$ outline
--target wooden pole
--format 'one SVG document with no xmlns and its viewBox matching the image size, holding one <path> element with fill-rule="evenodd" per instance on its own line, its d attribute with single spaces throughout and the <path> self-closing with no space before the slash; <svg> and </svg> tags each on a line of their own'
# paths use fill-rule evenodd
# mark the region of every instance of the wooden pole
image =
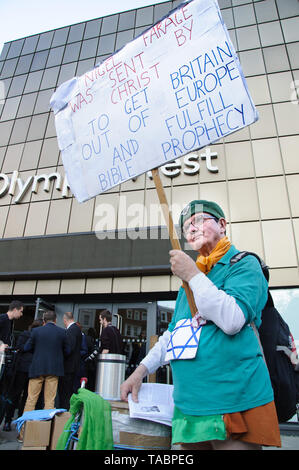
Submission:
<svg viewBox="0 0 299 470">
<path fill-rule="evenodd" d="M 167 225 L 171 243 L 173 249 L 181 250 L 180 242 L 178 238 L 177 234 L 169 208 L 165 192 L 160 177 L 158 168 L 152 169 L 152 174 L 155 185 L 160 203 L 162 208 L 163 214 Z M 188 302 L 191 312 L 193 317 L 197 311 L 197 310 L 192 291 L 188 283 L 183 280 L 183 286 L 185 290 Z"/>
<path fill-rule="evenodd" d="M 158 339 L 158 335 L 152 335 L 150 338 L 150 343 L 149 347 L 151 350 L 153 346 L 157 343 Z M 151 383 L 156 383 L 156 372 L 149 374 L 148 378 L 148 382 Z"/>
</svg>

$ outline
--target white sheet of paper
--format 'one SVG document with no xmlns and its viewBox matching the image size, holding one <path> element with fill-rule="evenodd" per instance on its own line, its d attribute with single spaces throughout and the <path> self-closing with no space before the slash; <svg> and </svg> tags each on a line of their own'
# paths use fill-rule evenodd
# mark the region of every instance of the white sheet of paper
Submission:
<svg viewBox="0 0 299 470">
<path fill-rule="evenodd" d="M 171 423 L 173 414 L 174 404 L 172 396 L 173 392 L 173 385 L 153 383 L 143 383 L 138 394 L 138 403 L 133 402 L 131 394 L 129 394 L 128 398 L 130 417 L 135 418 L 140 418 L 157 422 L 171 426 Z"/>
</svg>

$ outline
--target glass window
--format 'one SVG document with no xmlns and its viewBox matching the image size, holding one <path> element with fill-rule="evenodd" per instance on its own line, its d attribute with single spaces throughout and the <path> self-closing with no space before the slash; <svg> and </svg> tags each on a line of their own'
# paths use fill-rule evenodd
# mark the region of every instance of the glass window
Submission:
<svg viewBox="0 0 299 470">
<path fill-rule="evenodd" d="M 73 42 L 80 41 L 82 40 L 85 24 L 86 23 L 82 23 L 74 25 L 71 26 L 67 42 L 69 43 Z"/>
<path fill-rule="evenodd" d="M 98 55 L 102 55 L 112 53 L 114 52 L 115 39 L 116 35 L 115 34 L 111 34 L 106 36 L 101 36 L 99 42 Z"/>
<path fill-rule="evenodd" d="M 60 71 L 59 77 L 57 85 L 58 86 L 68 80 L 74 77 L 76 73 L 77 62 L 75 62 L 61 66 Z"/>
<path fill-rule="evenodd" d="M 119 16 L 118 31 L 134 28 L 135 22 L 135 14 L 136 14 L 135 10 L 131 11 L 130 11 L 122 13 Z"/>
<path fill-rule="evenodd" d="M 9 88 L 10 90 L 10 85 L 12 81 L 12 78 L 8 78 L 8 79 L 1 80 L 2 94 L 3 94 L 2 98 L 4 98 L 4 99 L 9 96 L 8 93 Z M 3 106 L 4 102 L 2 105 Z"/>
<path fill-rule="evenodd" d="M 25 90 L 24 92 L 27 93 L 31 92 L 36 91 L 39 89 L 43 73 L 43 69 L 39 71 L 33 72 L 28 75 L 28 78 L 26 83 Z"/>
<path fill-rule="evenodd" d="M 149 7 L 147 7 L 139 9 L 136 12 L 136 27 L 153 24 L 153 7 L 151 6 Z"/>
<path fill-rule="evenodd" d="M 40 51 L 45 49 L 49 49 L 51 46 L 52 38 L 53 40 L 54 31 L 49 31 L 51 32 L 47 32 L 40 35 L 36 51 Z"/>
<path fill-rule="evenodd" d="M 26 117 L 24 118 L 20 118 L 15 120 L 13 129 L 10 141 L 10 144 L 25 142 L 30 122 L 31 118 L 30 117 Z"/>
<path fill-rule="evenodd" d="M 56 66 L 61 64 L 64 51 L 64 46 L 60 46 L 62 47 L 57 47 L 50 50 L 46 66 L 49 67 Z"/>
<path fill-rule="evenodd" d="M 38 141 L 28 142 L 25 144 L 21 162 L 20 167 L 20 171 L 35 169 L 37 168 L 42 142 L 41 140 Z"/>
<path fill-rule="evenodd" d="M 40 113 L 44 113 L 50 111 L 50 99 L 53 93 L 54 93 L 54 89 L 55 88 L 43 91 L 39 91 L 35 106 L 34 113 L 36 114 Z"/>
<path fill-rule="evenodd" d="M 79 57 L 81 45 L 81 42 L 77 42 L 66 46 L 62 64 L 63 63 L 67 63 L 77 61 Z"/>
<path fill-rule="evenodd" d="M 96 37 L 100 35 L 100 32 L 102 21 L 101 19 L 95 19 L 97 20 L 93 20 L 86 23 L 86 26 L 84 35 L 84 39 L 88 39 L 94 37 Z"/>
<path fill-rule="evenodd" d="M 16 57 L 20 55 L 24 41 L 24 39 L 20 39 L 22 40 L 13 41 L 11 44 L 11 46 L 8 53 L 7 58 L 8 59 Z"/>
<path fill-rule="evenodd" d="M 6 147 L 0 147 L 0 170 L 2 167 L 3 162 L 6 149 Z"/>
<path fill-rule="evenodd" d="M 58 161 L 59 151 L 56 137 L 54 138 L 49 138 L 44 140 L 42 149 L 41 156 L 39 163 L 39 168 L 46 167 L 56 166 Z"/>
<path fill-rule="evenodd" d="M 236 30 L 237 34 L 238 44 L 238 50 L 252 49 L 261 47 L 260 46 L 259 36 L 258 33 L 257 26 L 248 26 L 250 27 L 239 28 Z"/>
<path fill-rule="evenodd" d="M 13 75 L 17 64 L 18 59 L 17 58 L 13 58 L 15 59 L 6 60 L 3 67 L 1 75 L 1 79 L 9 77 Z"/>
<path fill-rule="evenodd" d="M 22 51 L 22 55 L 33 53 L 35 50 L 39 37 L 38 35 L 34 36 L 28 37 L 25 39 L 25 42 Z"/>
<path fill-rule="evenodd" d="M 53 112 L 50 112 L 50 116 L 48 122 L 46 131 L 45 138 L 51 137 L 55 137 L 56 136 L 56 132 L 54 116 Z"/>
<path fill-rule="evenodd" d="M 280 18 L 285 18 L 293 16 L 299 16 L 299 1 L 295 2 L 292 0 L 277 0 L 277 5 L 279 13 Z"/>
<path fill-rule="evenodd" d="M 0 122 L 0 146 L 4 146 L 8 144 L 9 139 L 12 127 L 14 122 L 12 121 L 7 121 L 5 122 Z"/>
<path fill-rule="evenodd" d="M 219 4 L 219 6 L 222 10 L 222 8 L 226 8 L 231 7 L 231 0 L 219 0 L 218 2 Z"/>
<path fill-rule="evenodd" d="M 44 72 L 42 81 L 41 85 L 41 89 L 50 88 L 55 87 L 56 85 L 58 75 L 59 71 L 59 67 L 52 67 L 54 68 L 46 69 Z"/>
<path fill-rule="evenodd" d="M 247 26 L 251 24 L 255 24 L 256 22 L 253 7 L 253 5 L 245 5 L 243 6 L 235 7 L 234 10 L 235 23 L 236 27 Z"/>
<path fill-rule="evenodd" d="M 52 47 L 63 45 L 66 43 L 69 30 L 68 26 L 67 28 L 60 29 L 55 31 L 53 40 Z"/>
<path fill-rule="evenodd" d="M 0 57 L 1 60 L 5 60 L 5 59 L 7 56 L 8 51 L 11 43 L 9 42 L 3 45 L 2 51 Z"/>
<path fill-rule="evenodd" d="M 96 56 L 97 46 L 98 42 L 98 38 L 93 38 L 95 39 L 91 39 L 83 41 L 80 56 L 80 60 L 85 59 Z"/>
<path fill-rule="evenodd" d="M 98 66 L 102 63 L 109 57 L 112 55 L 108 54 L 107 55 L 103 55 L 96 58 L 96 65 Z"/>
<path fill-rule="evenodd" d="M 2 169 L 3 173 L 9 173 L 13 171 L 18 169 L 19 167 L 20 162 L 24 145 L 25 144 L 19 144 L 15 145 L 11 145 L 8 147 Z"/>
<path fill-rule="evenodd" d="M 3 121 L 13 119 L 16 117 L 17 111 L 21 97 L 19 96 L 14 98 L 9 98 L 5 100 L 4 108 L 3 109 L 1 119 Z"/>
<path fill-rule="evenodd" d="M 298 17 L 292 18 L 287 19 L 282 21 L 282 26 L 284 34 L 285 40 L 287 42 L 299 41 L 299 15 Z"/>
<path fill-rule="evenodd" d="M 290 71 L 288 72 L 269 74 L 268 77 L 270 89 L 272 100 L 272 102 L 276 102 L 287 101 L 290 99 L 290 85 L 292 82 L 292 76 Z"/>
<path fill-rule="evenodd" d="M 274 21 L 276 22 L 264 23 L 259 25 L 259 29 L 261 38 L 261 42 L 263 47 L 270 46 L 274 46 L 272 45 L 283 43 L 283 38 L 281 30 L 279 21 Z"/>
<path fill-rule="evenodd" d="M 225 24 L 228 29 L 234 28 L 235 27 L 234 20 L 233 16 L 232 9 L 226 9 L 221 12 L 222 14 L 223 19 Z"/>
<path fill-rule="evenodd" d="M 28 73 L 30 69 L 31 61 L 32 63 L 33 54 L 31 54 L 29 55 L 21 56 L 18 63 L 15 74 L 17 75 L 22 74 Z"/>
<path fill-rule="evenodd" d="M 167 15 L 172 8 L 172 3 L 170 2 L 165 2 L 165 3 L 158 5 L 154 6 L 154 22 L 158 21 L 159 20 L 166 15 Z"/>
<path fill-rule="evenodd" d="M 108 16 L 103 18 L 102 22 L 101 35 L 109 34 L 114 32 L 117 30 L 118 16 L 119 15 L 115 15 L 111 16 Z"/>
<path fill-rule="evenodd" d="M 133 39 L 134 31 L 133 29 L 130 30 L 121 32 L 117 34 L 117 36 L 115 50 L 118 50 Z"/>
<path fill-rule="evenodd" d="M 299 44 L 298 42 L 296 43 L 292 43 L 287 45 L 287 49 L 288 51 L 292 69 L 298 69 L 299 67 L 299 53 L 298 55 L 299 48 Z"/>
<path fill-rule="evenodd" d="M 80 61 L 78 64 L 77 70 L 76 72 L 76 76 L 80 76 L 93 69 L 95 64 L 95 59 L 86 59 L 88 60 Z"/>
<path fill-rule="evenodd" d="M 285 46 L 280 46 L 268 47 L 263 49 L 263 51 L 265 62 L 266 69 L 267 73 L 284 71 L 289 69 L 289 63 L 287 54 Z"/>
<path fill-rule="evenodd" d="M 48 54 L 48 51 L 42 51 L 34 54 L 34 56 L 31 67 L 31 71 L 34 71 L 45 68 L 47 58 Z"/>
<path fill-rule="evenodd" d="M 245 76 L 251 76 L 255 75 L 264 74 L 265 73 L 265 69 L 262 55 L 261 50 L 250 50 L 252 51 L 240 52 L 240 60 L 242 67 Z"/>
<path fill-rule="evenodd" d="M 299 105 L 295 106 L 289 101 L 287 102 L 274 104 L 274 109 L 276 120 L 279 135 L 285 135 L 296 134 L 298 133 L 299 111 Z"/>
<path fill-rule="evenodd" d="M 21 103 L 18 112 L 18 117 L 22 117 L 32 115 L 36 99 L 37 93 L 30 93 L 32 94 L 27 94 L 22 96 Z"/>
<path fill-rule="evenodd" d="M 44 114 L 37 115 L 32 117 L 32 121 L 31 122 L 27 140 L 29 141 L 31 140 L 35 140 L 42 139 L 44 136 L 47 123 L 48 119 L 48 113 Z"/>
<path fill-rule="evenodd" d="M 27 75 L 19 75 L 21 76 L 14 77 L 12 81 L 8 96 L 13 96 L 18 95 L 23 93 L 24 88 L 27 77 Z"/>
<path fill-rule="evenodd" d="M 167 329 L 170 322 L 172 318 L 175 307 L 175 301 L 158 301 L 157 304 L 157 333 L 159 336 L 163 334 Z"/>
<path fill-rule="evenodd" d="M 271 293 L 275 306 L 283 318 L 287 323 L 294 338 L 297 349 L 299 352 L 299 318 L 298 314 L 299 308 L 299 288 L 291 288 L 289 289 L 271 289 Z"/>
<path fill-rule="evenodd" d="M 258 22 L 259 23 L 278 19 L 278 16 L 276 8 L 275 1 L 273 0 L 267 0 L 267 2 L 261 1 L 263 2 L 258 2 L 254 4 L 254 7 L 256 14 Z"/>
</svg>

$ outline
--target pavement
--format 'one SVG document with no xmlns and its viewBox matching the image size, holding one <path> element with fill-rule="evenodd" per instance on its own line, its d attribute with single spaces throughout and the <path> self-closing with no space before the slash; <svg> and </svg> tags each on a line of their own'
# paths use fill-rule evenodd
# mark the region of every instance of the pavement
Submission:
<svg viewBox="0 0 299 470">
<path fill-rule="evenodd" d="M 22 444 L 17 441 L 17 437 L 18 433 L 16 429 L 15 425 L 12 424 L 11 429 L 13 429 L 9 432 L 3 431 L 3 422 L 0 427 L 0 450 L 6 450 L 10 451 L 21 450 Z"/>
<path fill-rule="evenodd" d="M 289 423 L 291 424 L 281 425 L 281 436 L 282 446 L 281 448 L 269 447 L 265 447 L 264 450 L 299 450 L 299 423 Z M 14 424 L 12 424 L 12 430 L 9 432 L 3 431 L 3 422 L 0 427 L 0 451 L 4 450 L 9 451 L 17 451 L 22 449 L 22 443 L 17 442 L 17 432 Z"/>
</svg>

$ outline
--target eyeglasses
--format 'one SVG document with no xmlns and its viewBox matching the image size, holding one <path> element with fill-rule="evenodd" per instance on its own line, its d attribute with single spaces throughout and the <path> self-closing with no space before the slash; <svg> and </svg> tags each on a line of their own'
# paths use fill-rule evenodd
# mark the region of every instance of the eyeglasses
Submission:
<svg viewBox="0 0 299 470">
<path fill-rule="evenodd" d="M 215 219 L 213 220 L 217 221 L 219 220 L 217 218 L 213 216 L 197 215 L 196 215 L 193 220 L 187 224 L 184 225 L 183 230 L 184 235 L 186 235 L 189 233 L 191 226 L 191 225 L 195 228 L 199 226 L 205 222 L 203 221 L 210 219 Z"/>
</svg>

